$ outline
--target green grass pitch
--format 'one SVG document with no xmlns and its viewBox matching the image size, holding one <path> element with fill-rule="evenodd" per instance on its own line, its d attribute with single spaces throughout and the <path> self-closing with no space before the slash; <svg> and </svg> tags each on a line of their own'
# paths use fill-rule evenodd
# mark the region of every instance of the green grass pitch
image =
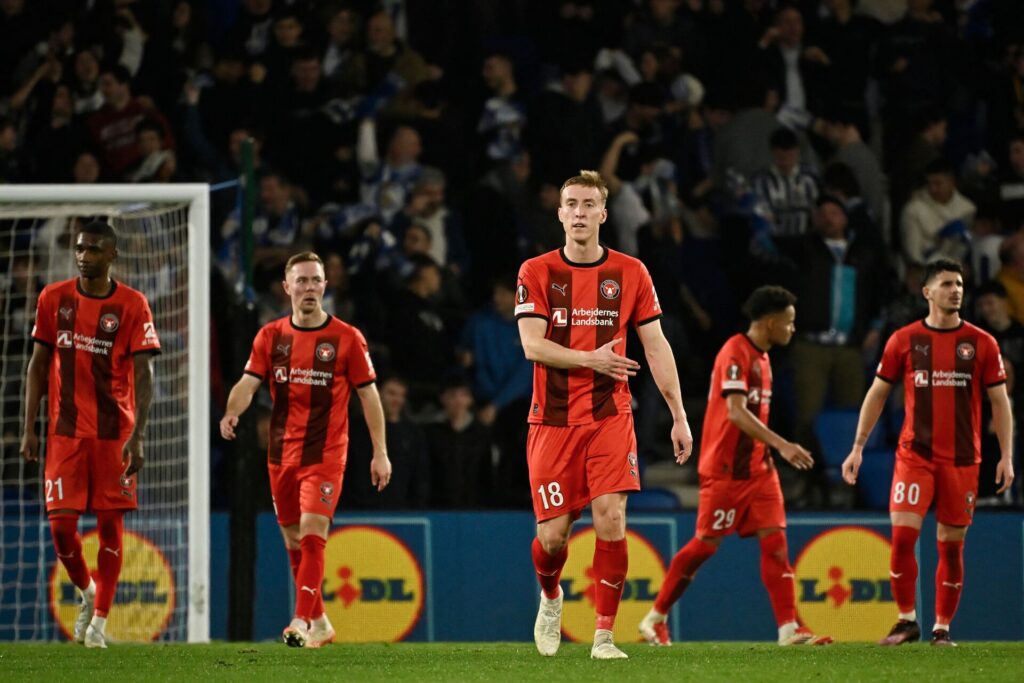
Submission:
<svg viewBox="0 0 1024 683">
<path fill-rule="evenodd" d="M 863 682 L 961 681 L 969 678 L 987 683 L 1024 680 L 1024 643 L 963 642 L 959 648 L 935 649 L 924 643 L 888 649 L 866 644 L 841 644 L 825 647 L 784 649 L 768 643 L 681 643 L 669 648 L 654 648 L 640 644 L 624 644 L 629 660 L 592 662 L 587 645 L 565 644 L 555 658 L 541 658 L 530 643 L 469 643 L 334 645 L 318 650 L 290 649 L 279 643 L 219 643 L 207 645 L 115 645 L 104 651 L 87 650 L 73 644 L 0 644 L 0 681 L 198 681 L 221 680 L 248 681 L 457 681 L 461 682 L 540 681 L 551 683 L 610 681 L 702 681 Z"/>
</svg>

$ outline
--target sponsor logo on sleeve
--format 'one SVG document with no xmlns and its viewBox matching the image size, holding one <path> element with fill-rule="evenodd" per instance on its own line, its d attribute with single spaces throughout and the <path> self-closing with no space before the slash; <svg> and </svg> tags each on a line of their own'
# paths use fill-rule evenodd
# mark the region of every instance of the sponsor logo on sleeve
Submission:
<svg viewBox="0 0 1024 683">
<path fill-rule="evenodd" d="M 152 322 L 144 322 L 143 327 L 144 333 L 142 343 L 143 346 L 158 344 L 158 339 L 154 323 Z"/>
<path fill-rule="evenodd" d="M 521 304 L 525 302 L 529 296 L 527 288 L 524 284 L 519 284 L 516 291 L 517 302 Z"/>
<path fill-rule="evenodd" d="M 515 307 L 514 314 L 516 315 L 520 315 L 524 313 L 529 313 L 534 312 L 535 308 L 535 304 L 531 302 L 532 303 L 525 303 L 519 304 Z"/>
</svg>

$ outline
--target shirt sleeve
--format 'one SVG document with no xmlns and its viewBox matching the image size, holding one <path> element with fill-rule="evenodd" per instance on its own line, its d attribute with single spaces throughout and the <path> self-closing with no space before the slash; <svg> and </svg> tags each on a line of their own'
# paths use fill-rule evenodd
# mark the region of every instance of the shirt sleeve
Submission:
<svg viewBox="0 0 1024 683">
<path fill-rule="evenodd" d="M 719 393 L 724 397 L 730 394 L 739 393 L 748 394 L 748 379 L 750 371 L 749 361 L 736 354 L 728 356 L 719 378 Z"/>
<path fill-rule="evenodd" d="M 632 321 L 636 328 L 662 318 L 662 312 L 657 294 L 649 272 L 644 265 L 640 264 L 639 269 L 638 286 Z"/>
<path fill-rule="evenodd" d="M 269 372 L 269 350 L 268 346 L 266 328 L 262 328 L 259 332 L 254 340 L 250 355 L 244 369 L 245 373 L 253 376 L 261 380 L 265 379 Z"/>
<path fill-rule="evenodd" d="M 550 320 L 550 314 L 546 294 L 541 277 L 537 274 L 536 269 L 529 260 L 522 264 L 519 273 L 516 292 L 516 305 L 514 313 L 517 320 L 526 317 L 536 317 Z"/>
<path fill-rule="evenodd" d="M 888 339 L 876 371 L 876 377 L 891 384 L 896 383 L 905 374 L 906 353 L 903 352 L 900 335 L 894 334 Z"/>
<path fill-rule="evenodd" d="M 130 353 L 134 355 L 140 353 L 153 353 L 158 355 L 161 351 L 161 347 L 153 319 L 152 313 L 148 302 L 144 297 L 140 297 L 136 309 L 131 331 L 130 342 Z"/>
<path fill-rule="evenodd" d="M 33 340 L 51 348 L 55 347 L 56 339 L 56 325 L 55 312 L 53 308 L 53 297 L 49 288 L 44 288 L 38 299 L 35 320 L 31 334 Z"/>
<path fill-rule="evenodd" d="M 361 388 L 373 383 L 376 379 L 376 375 L 365 337 L 358 329 L 353 328 L 353 338 L 348 348 L 347 370 L 350 383 L 356 387 Z"/>
<path fill-rule="evenodd" d="M 983 353 L 981 358 L 982 364 L 981 368 L 983 385 L 986 389 L 1006 382 L 1006 374 L 1004 365 L 1000 350 L 997 343 L 993 337 L 986 335 L 983 339 L 981 344 Z"/>
</svg>

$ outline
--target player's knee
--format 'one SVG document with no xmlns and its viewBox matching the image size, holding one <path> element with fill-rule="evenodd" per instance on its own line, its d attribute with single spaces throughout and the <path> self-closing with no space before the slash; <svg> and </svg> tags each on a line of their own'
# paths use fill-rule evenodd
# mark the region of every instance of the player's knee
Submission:
<svg viewBox="0 0 1024 683">
<path fill-rule="evenodd" d="M 560 553 L 567 544 L 568 536 L 568 529 L 542 527 L 538 529 L 538 539 L 542 547 L 546 553 L 553 555 Z"/>
<path fill-rule="evenodd" d="M 964 540 L 969 527 L 965 526 L 953 526 L 939 523 L 937 526 L 937 540 L 942 542 L 959 541 Z"/>
</svg>

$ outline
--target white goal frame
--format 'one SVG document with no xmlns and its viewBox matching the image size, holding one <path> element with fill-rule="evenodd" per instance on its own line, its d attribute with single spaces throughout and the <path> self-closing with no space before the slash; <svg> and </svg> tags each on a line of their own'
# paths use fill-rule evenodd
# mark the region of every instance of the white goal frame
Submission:
<svg viewBox="0 0 1024 683">
<path fill-rule="evenodd" d="M 189 270 L 188 315 L 188 459 L 189 493 L 188 529 L 188 595 L 187 640 L 193 643 L 210 642 L 210 605 L 209 418 L 209 363 L 210 345 L 209 324 L 210 304 L 209 300 L 210 244 L 209 186 L 203 183 L 180 184 L 29 185 L 0 185 L 0 203 L 34 204 L 65 203 L 188 203 L 188 262 Z"/>
</svg>

